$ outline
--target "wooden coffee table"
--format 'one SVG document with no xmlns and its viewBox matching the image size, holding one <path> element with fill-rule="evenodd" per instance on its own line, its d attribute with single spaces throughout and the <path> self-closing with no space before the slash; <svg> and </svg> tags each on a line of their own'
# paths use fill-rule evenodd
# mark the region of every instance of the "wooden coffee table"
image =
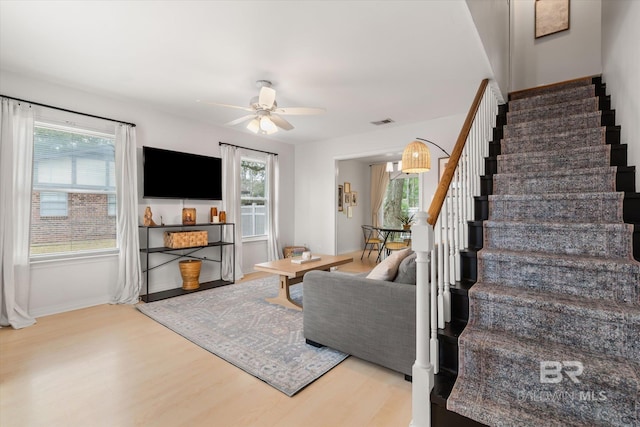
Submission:
<svg viewBox="0 0 640 427">
<path fill-rule="evenodd" d="M 303 308 L 290 299 L 289 286 L 302 282 L 304 274 L 313 270 L 318 270 L 329 271 L 331 267 L 349 263 L 353 261 L 353 257 L 341 255 L 335 256 L 314 254 L 314 257 L 319 256 L 320 260 L 299 264 L 293 263 L 290 258 L 256 264 L 253 268 L 256 270 L 271 273 L 279 275 L 280 281 L 279 291 L 277 296 L 273 298 L 266 298 L 268 302 L 281 305 L 285 307 L 300 310 Z"/>
</svg>

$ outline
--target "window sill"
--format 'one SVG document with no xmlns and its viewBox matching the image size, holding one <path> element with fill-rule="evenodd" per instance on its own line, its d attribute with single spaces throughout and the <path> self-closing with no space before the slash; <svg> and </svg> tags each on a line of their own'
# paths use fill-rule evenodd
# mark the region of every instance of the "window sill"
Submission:
<svg viewBox="0 0 640 427">
<path fill-rule="evenodd" d="M 268 236 L 264 235 L 266 236 L 258 236 L 248 237 L 242 238 L 242 243 L 264 242 L 268 241 Z"/>
<path fill-rule="evenodd" d="M 30 257 L 29 263 L 33 265 L 57 262 L 63 262 L 68 261 L 70 262 L 89 259 L 92 260 L 101 258 L 117 256 L 119 253 L 119 249 L 110 249 L 108 250 L 90 252 L 57 254 L 36 256 Z"/>
</svg>

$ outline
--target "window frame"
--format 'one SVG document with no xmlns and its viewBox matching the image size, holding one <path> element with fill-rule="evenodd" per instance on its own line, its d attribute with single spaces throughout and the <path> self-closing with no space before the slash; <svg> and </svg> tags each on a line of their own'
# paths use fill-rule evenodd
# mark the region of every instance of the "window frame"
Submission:
<svg viewBox="0 0 640 427">
<path fill-rule="evenodd" d="M 267 163 L 266 159 L 261 158 L 254 156 L 247 156 L 243 155 L 241 158 L 241 165 L 240 170 L 241 176 L 240 180 L 242 183 L 242 175 L 244 170 L 242 164 L 244 161 L 259 163 L 264 165 L 265 172 L 264 185 L 265 197 L 242 197 L 242 189 L 240 190 L 241 212 L 239 223 L 241 229 L 242 241 L 245 242 L 267 241 L 269 237 L 268 228 L 268 214 L 269 196 L 268 187 L 269 185 L 267 171 Z M 264 215 L 265 221 L 265 234 L 248 235 L 246 236 L 242 235 L 243 231 L 242 216 L 242 202 L 248 200 L 255 200 L 264 201 L 264 207 L 265 211 Z"/>
<path fill-rule="evenodd" d="M 114 246 L 106 248 L 83 249 L 37 254 L 32 253 L 33 223 L 30 224 L 29 258 L 31 263 L 35 263 L 62 260 L 69 260 L 92 257 L 113 255 L 119 252 L 117 237 L 117 204 L 115 208 L 115 215 L 108 215 L 110 210 L 110 198 L 116 195 L 115 182 L 115 142 L 116 136 L 114 124 L 104 122 L 98 123 L 94 126 L 84 123 L 78 123 L 67 120 L 52 119 L 37 115 L 34 121 L 33 131 L 34 135 L 34 152 L 35 150 L 35 136 L 38 129 L 48 129 L 91 137 L 107 139 L 113 141 L 113 158 L 104 159 L 104 185 L 90 185 L 78 184 L 78 171 L 73 156 L 71 162 L 71 182 L 66 184 L 38 182 L 37 175 L 38 171 L 35 153 L 32 163 L 32 182 L 31 187 L 32 199 L 31 203 L 32 219 L 41 218 L 45 221 L 45 231 L 47 221 L 63 218 L 69 218 L 69 212 L 70 194 L 82 194 L 103 195 L 107 196 L 105 218 L 112 218 L 116 221 Z M 53 192 L 66 193 L 67 199 L 67 216 L 43 216 L 38 212 L 33 212 L 34 206 L 33 196 L 34 192 Z M 102 160 L 104 156 L 96 155 L 95 159 Z M 101 127 L 105 130 L 95 130 Z"/>
</svg>

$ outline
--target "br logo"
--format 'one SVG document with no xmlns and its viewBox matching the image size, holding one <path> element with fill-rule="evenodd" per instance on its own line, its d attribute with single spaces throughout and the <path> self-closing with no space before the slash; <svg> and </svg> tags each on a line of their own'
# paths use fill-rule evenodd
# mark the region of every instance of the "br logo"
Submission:
<svg viewBox="0 0 640 427">
<path fill-rule="evenodd" d="M 540 361 L 540 383 L 560 383 L 563 379 L 563 374 L 574 383 L 580 383 L 579 377 L 583 372 L 584 367 L 582 363 L 578 361 Z"/>
</svg>

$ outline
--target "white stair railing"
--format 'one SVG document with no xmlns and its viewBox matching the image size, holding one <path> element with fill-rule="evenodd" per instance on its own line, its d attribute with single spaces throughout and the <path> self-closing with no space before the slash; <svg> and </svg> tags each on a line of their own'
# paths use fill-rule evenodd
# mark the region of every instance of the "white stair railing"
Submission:
<svg viewBox="0 0 640 427">
<path fill-rule="evenodd" d="M 474 197 L 481 194 L 481 177 L 484 173 L 484 158 L 488 156 L 488 147 L 498 109 L 498 99 L 485 78 L 480 86 L 439 184 L 428 212 L 419 212 L 412 228 L 412 248 L 417 253 L 416 266 L 416 361 L 412 369 L 413 381 L 412 399 L 413 411 L 412 427 L 426 427 L 431 425 L 430 393 L 434 385 L 433 375 L 439 372 L 437 328 L 445 328 L 445 323 L 451 321 L 451 299 L 450 286 L 460 279 L 460 252 L 467 248 L 468 236 L 467 222 L 474 219 Z"/>
</svg>

